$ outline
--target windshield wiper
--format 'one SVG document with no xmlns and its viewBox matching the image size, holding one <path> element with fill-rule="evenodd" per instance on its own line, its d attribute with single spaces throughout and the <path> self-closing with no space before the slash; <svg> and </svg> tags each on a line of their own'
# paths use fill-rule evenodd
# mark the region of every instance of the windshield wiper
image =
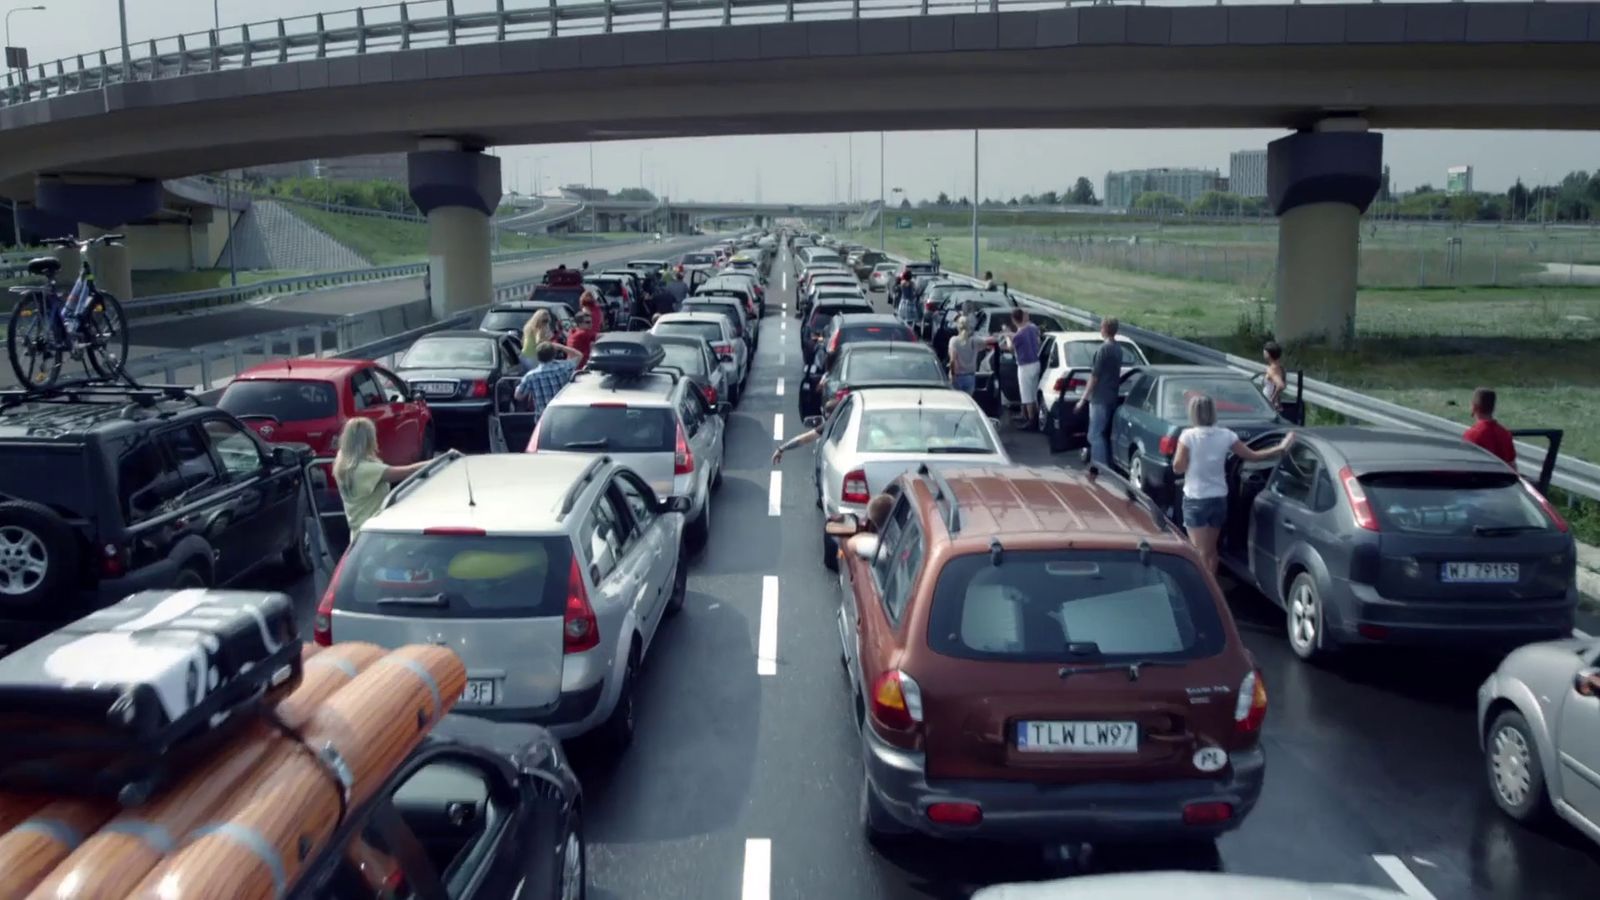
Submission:
<svg viewBox="0 0 1600 900">
<path fill-rule="evenodd" d="M 1141 668 L 1149 666 L 1182 667 L 1188 664 L 1184 661 L 1180 660 L 1134 660 L 1126 662 L 1104 663 L 1090 666 L 1074 667 L 1063 666 L 1058 671 L 1058 675 L 1063 681 L 1072 675 L 1097 673 L 1111 671 L 1126 671 L 1130 683 L 1139 680 Z M 1074 652 L 1074 645 L 1069 645 L 1069 652 Z"/>
<path fill-rule="evenodd" d="M 1516 525 L 1494 526 L 1474 525 L 1473 534 L 1480 536 L 1506 536 L 1529 532 L 1546 530 L 1544 526 L 1534 525 Z"/>
<path fill-rule="evenodd" d="M 449 606 L 448 594 L 440 593 L 435 595 L 416 596 L 380 597 L 375 601 L 378 606 L 390 605 L 441 608 L 445 608 Z"/>
<path fill-rule="evenodd" d="M 927 447 L 925 452 L 932 454 L 989 454 L 993 452 L 990 448 L 979 446 L 941 446 L 937 447 Z"/>
<path fill-rule="evenodd" d="M 590 440 L 569 442 L 562 445 L 562 449 L 606 449 L 609 445 L 609 440 L 604 438 Z"/>
</svg>

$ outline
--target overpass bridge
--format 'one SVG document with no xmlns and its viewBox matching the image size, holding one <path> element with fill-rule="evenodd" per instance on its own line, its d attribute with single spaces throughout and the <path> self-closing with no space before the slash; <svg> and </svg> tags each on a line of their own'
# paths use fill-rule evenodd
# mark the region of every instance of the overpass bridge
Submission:
<svg viewBox="0 0 1600 900">
<path fill-rule="evenodd" d="M 1348 339 L 1352 332 L 1358 219 L 1377 189 L 1382 159 L 1381 128 L 1594 129 L 1600 126 L 1600 4 L 1584 2 L 1328 3 L 1122 6 L 987 0 L 987 9 L 937 0 L 595 0 L 557 5 L 539 0 L 504 0 L 491 12 L 455 15 L 453 0 L 437 0 L 258 23 L 149 41 L 124 58 L 121 49 L 42 64 L 0 90 L 0 193 L 101 228 L 149 214 L 161 179 L 299 158 L 404 150 L 410 152 L 411 194 L 430 219 L 436 303 L 444 314 L 488 294 L 489 217 L 501 193 L 499 161 L 480 151 L 494 145 L 732 134 L 924 129 L 931 120 L 952 128 L 1109 128 L 1266 127 L 1286 130 L 1269 152 L 1270 203 L 1280 218 L 1277 333 L 1284 339 Z"/>
</svg>

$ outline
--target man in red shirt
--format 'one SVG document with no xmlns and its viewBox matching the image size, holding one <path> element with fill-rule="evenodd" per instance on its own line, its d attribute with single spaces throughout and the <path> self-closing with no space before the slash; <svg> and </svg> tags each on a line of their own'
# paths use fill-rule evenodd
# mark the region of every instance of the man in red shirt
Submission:
<svg viewBox="0 0 1600 900">
<path fill-rule="evenodd" d="M 581 354 L 581 358 L 577 361 L 580 368 L 586 365 L 593 343 L 600 333 L 599 329 L 594 325 L 592 313 L 585 307 L 581 307 L 574 319 L 575 326 L 567 336 L 567 346 Z"/>
<path fill-rule="evenodd" d="M 1511 432 L 1495 420 L 1496 392 L 1489 388 L 1479 388 L 1474 393 L 1471 407 L 1475 422 L 1463 435 L 1463 439 L 1488 451 L 1515 468 L 1516 457 Z"/>
</svg>

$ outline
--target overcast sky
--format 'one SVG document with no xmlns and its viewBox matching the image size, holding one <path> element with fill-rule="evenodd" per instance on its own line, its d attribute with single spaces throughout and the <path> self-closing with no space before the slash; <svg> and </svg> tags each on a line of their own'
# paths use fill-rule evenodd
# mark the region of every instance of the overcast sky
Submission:
<svg viewBox="0 0 1600 900">
<path fill-rule="evenodd" d="M 755 136 L 594 144 L 594 182 L 613 189 L 640 184 L 681 199 L 814 201 L 879 196 L 879 134 L 844 135 Z M 999 198 L 1068 188 L 1079 175 L 1089 177 L 1099 195 L 1107 170 L 1161 166 L 1216 168 L 1227 174 L 1229 151 L 1263 146 L 1283 133 L 1269 130 L 1189 130 L 1185 131 L 987 131 L 981 137 L 980 195 Z M 1570 170 L 1600 168 L 1600 134 L 1572 132 L 1454 132 L 1385 131 L 1385 157 L 1398 188 L 1443 184 L 1446 166 L 1472 164 L 1478 190 L 1502 190 L 1516 179 L 1553 181 Z M 117 0 L 0 0 L 0 11 L 42 2 L 48 9 L 11 16 L 11 43 L 27 46 L 35 63 L 118 45 Z M 895 132 L 885 138 L 885 188 L 903 187 L 915 200 L 946 191 L 954 198 L 972 193 L 972 134 L 968 132 Z M 537 173 L 545 187 L 589 181 L 589 145 L 499 148 L 506 188 L 532 191 Z M 131 43 L 211 28 L 213 0 L 126 0 Z M 269 13 L 290 17 L 351 8 L 361 0 L 215 0 L 224 31 L 243 22 L 262 22 Z M 410 3 L 413 19 L 441 14 L 444 0 Z M 493 9 L 495 0 L 456 0 L 457 14 Z M 544 0 L 504 0 L 510 9 Z M 327 19 L 329 25 L 342 24 L 344 17 Z M 290 31 L 309 29 L 290 21 Z"/>
</svg>

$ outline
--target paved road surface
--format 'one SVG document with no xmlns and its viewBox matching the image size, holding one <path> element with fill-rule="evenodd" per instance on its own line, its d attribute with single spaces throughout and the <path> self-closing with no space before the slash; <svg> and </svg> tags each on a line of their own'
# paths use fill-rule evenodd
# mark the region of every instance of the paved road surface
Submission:
<svg viewBox="0 0 1600 900">
<path fill-rule="evenodd" d="M 725 900 L 965 897 L 982 884 L 1062 875 L 1036 851 L 916 844 L 888 859 L 869 849 L 856 832 L 860 753 L 838 661 L 837 583 L 819 561 L 821 516 L 814 506 L 806 452 L 791 453 L 777 473 L 769 463 L 775 433 L 796 430 L 797 327 L 776 311 L 768 316 L 748 394 L 729 422 L 726 477 L 715 502 L 711 544 L 690 575 L 687 608 L 665 630 L 640 686 L 637 741 L 614 764 L 575 750 L 587 795 L 592 899 L 679 898 Z M 1563 826 L 1538 835 L 1499 815 L 1485 792 L 1474 734 L 1474 695 L 1493 660 L 1362 654 L 1328 670 L 1298 663 L 1285 646 L 1282 613 L 1242 587 L 1229 597 L 1247 644 L 1263 669 L 1272 699 L 1264 735 L 1269 763 L 1264 796 L 1251 818 L 1220 842 L 1221 866 L 1228 871 L 1407 888 L 1413 896 L 1452 900 L 1592 898 L 1600 881 L 1600 853 Z M 1096 852 L 1091 865 L 1096 871 L 1177 867 L 1168 848 Z M 1006 432 L 1007 447 L 1020 462 L 1055 465 L 1037 436 Z M 776 621 L 776 675 L 757 675 L 758 636 L 764 615 Z M 309 626 L 315 588 L 304 582 L 274 585 L 294 591 Z M 775 274 L 772 308 L 793 299 Z M 768 506 L 774 483 L 780 504 Z M 777 588 L 764 603 L 765 582 Z"/>
</svg>

